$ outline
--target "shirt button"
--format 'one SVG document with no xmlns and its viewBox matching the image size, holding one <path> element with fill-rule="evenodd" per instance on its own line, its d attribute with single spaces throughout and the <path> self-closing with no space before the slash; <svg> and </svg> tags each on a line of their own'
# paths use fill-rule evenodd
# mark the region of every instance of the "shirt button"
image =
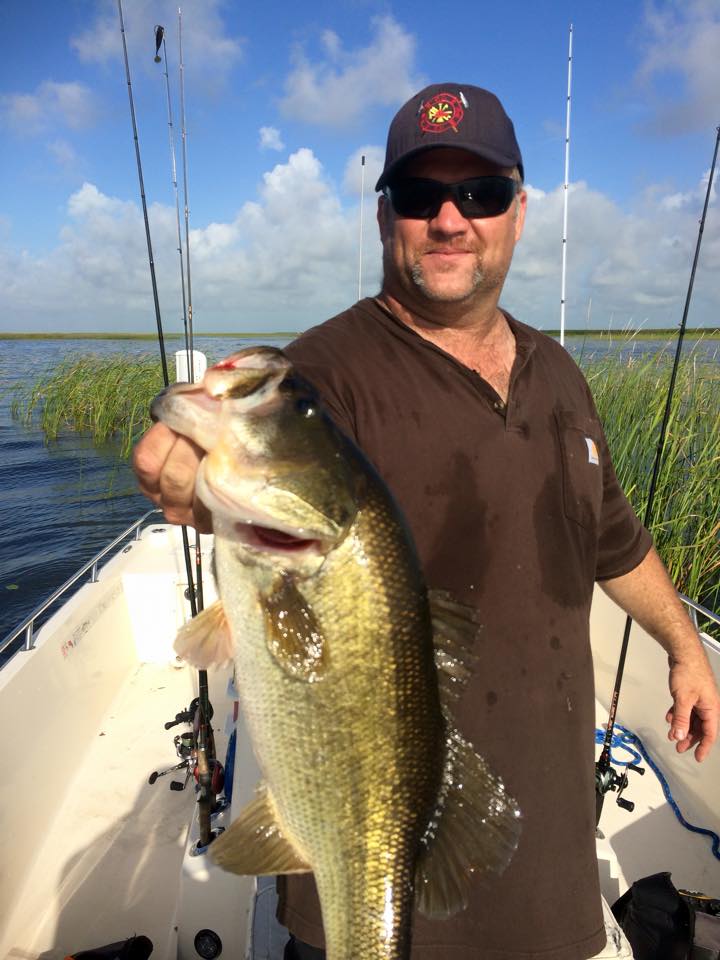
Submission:
<svg viewBox="0 0 720 960">
<path fill-rule="evenodd" d="M 505 404 L 501 401 L 495 401 L 493 404 L 494 409 L 498 412 L 504 412 L 505 408 Z"/>
</svg>

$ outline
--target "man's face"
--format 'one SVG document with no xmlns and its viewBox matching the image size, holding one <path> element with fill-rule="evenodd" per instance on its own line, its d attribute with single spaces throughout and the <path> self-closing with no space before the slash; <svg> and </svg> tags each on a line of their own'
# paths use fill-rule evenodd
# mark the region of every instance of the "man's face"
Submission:
<svg viewBox="0 0 720 960">
<path fill-rule="evenodd" d="M 466 219 L 451 198 L 446 200 L 434 218 L 419 220 L 402 217 L 395 213 L 389 201 L 380 196 L 378 218 L 382 243 L 386 290 L 401 299 L 453 303 L 486 299 L 488 294 L 496 292 L 498 297 L 511 262 L 514 246 L 522 233 L 527 195 L 522 191 L 503 215 L 484 219 Z M 452 183 L 468 178 L 489 175 L 509 175 L 508 171 L 463 150 L 452 148 L 436 148 L 412 158 L 403 169 L 403 176 L 422 177 Z"/>
</svg>

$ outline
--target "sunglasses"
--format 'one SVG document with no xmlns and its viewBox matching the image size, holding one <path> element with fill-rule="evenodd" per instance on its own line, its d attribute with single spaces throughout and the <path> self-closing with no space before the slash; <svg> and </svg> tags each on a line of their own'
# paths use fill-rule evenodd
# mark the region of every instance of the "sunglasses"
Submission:
<svg viewBox="0 0 720 960">
<path fill-rule="evenodd" d="M 482 176 L 453 183 L 447 183 L 425 178 L 406 178 L 384 188 L 383 192 L 399 216 L 414 219 L 431 219 L 436 217 L 445 199 L 452 198 L 464 218 L 471 219 L 497 217 L 507 211 L 521 186 L 515 179 L 503 176 Z"/>
</svg>

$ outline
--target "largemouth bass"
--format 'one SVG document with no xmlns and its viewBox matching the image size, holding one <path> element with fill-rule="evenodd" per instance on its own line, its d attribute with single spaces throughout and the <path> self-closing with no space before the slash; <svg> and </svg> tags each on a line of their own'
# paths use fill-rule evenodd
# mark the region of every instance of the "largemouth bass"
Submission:
<svg viewBox="0 0 720 960">
<path fill-rule="evenodd" d="M 315 873 L 329 960 L 396 960 L 409 956 L 413 903 L 428 914 L 446 915 L 462 908 L 475 870 L 505 868 L 518 840 L 519 812 L 500 782 L 452 725 L 447 706 L 468 676 L 465 655 L 479 627 L 474 618 L 444 594 L 427 594 L 410 535 L 388 490 L 357 448 L 331 423 L 314 394 L 279 350 L 264 347 L 245 349 L 208 370 L 200 385 L 176 384 L 155 399 L 152 415 L 207 450 L 197 475 L 196 492 L 212 513 L 215 538 L 214 566 L 221 600 L 187 624 L 178 636 L 176 651 L 199 668 L 232 660 L 241 703 L 263 778 L 255 799 L 210 847 L 211 857 L 224 868 L 243 874 Z"/>
</svg>

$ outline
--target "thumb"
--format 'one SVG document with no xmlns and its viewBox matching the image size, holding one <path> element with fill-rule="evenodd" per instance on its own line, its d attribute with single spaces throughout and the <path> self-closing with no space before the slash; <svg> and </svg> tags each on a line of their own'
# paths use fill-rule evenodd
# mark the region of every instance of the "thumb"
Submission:
<svg viewBox="0 0 720 960">
<path fill-rule="evenodd" d="M 690 727 L 692 710 L 694 705 L 694 699 L 678 694 L 674 696 L 673 706 L 668 712 L 667 719 L 671 726 L 668 736 L 670 740 L 681 741 L 687 738 Z"/>
</svg>

